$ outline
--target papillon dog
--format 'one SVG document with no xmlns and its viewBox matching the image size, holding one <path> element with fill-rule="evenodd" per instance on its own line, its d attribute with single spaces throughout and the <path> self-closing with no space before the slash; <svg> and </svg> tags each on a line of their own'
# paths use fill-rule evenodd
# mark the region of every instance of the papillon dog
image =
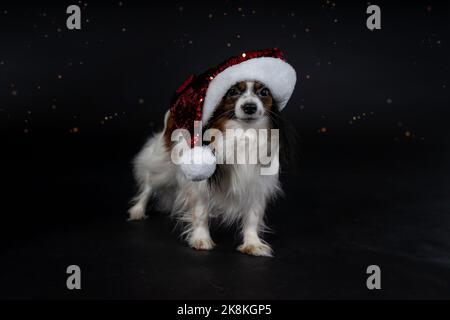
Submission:
<svg viewBox="0 0 450 320">
<path fill-rule="evenodd" d="M 218 165 L 213 175 L 208 179 L 201 181 L 190 181 L 181 173 L 180 166 L 172 162 L 171 153 L 175 143 L 170 139 L 175 128 L 170 110 L 165 117 L 164 129 L 149 140 L 134 160 L 134 173 L 140 190 L 133 200 L 133 205 L 129 211 L 129 220 L 138 220 L 146 218 L 146 208 L 150 198 L 156 200 L 161 210 L 169 212 L 183 227 L 182 234 L 190 247 L 199 250 L 211 250 L 215 245 L 209 230 L 210 220 L 222 222 L 228 225 L 237 223 L 242 236 L 242 242 L 236 249 L 243 253 L 256 256 L 272 256 L 273 252 L 269 244 L 260 237 L 267 229 L 265 222 L 265 213 L 268 203 L 281 193 L 279 178 L 279 141 L 268 136 L 263 139 L 253 134 L 246 135 L 243 143 L 233 144 L 233 151 L 231 157 L 246 151 L 240 149 L 265 147 L 271 150 L 270 160 L 276 169 L 273 174 L 262 175 L 260 170 L 263 165 L 258 161 L 254 163 L 234 163 L 230 161 Z M 263 83 L 255 81 L 242 81 L 233 85 L 222 98 L 206 127 L 218 130 L 223 133 L 223 141 L 215 140 L 211 142 L 217 155 L 226 152 L 223 147 L 227 139 L 231 139 L 228 129 L 240 129 L 244 132 L 248 129 L 261 130 L 281 129 L 280 113 L 270 90 Z M 222 156 L 229 159 L 228 152 Z"/>
</svg>

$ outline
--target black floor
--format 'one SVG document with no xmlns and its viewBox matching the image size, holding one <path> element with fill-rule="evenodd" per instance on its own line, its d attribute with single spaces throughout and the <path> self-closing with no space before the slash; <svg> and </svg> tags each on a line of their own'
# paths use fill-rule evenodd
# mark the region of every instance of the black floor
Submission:
<svg viewBox="0 0 450 320">
<path fill-rule="evenodd" d="M 171 299 L 246 299 L 439 298 L 450 298 L 450 207 L 446 183 L 449 174 L 445 166 L 433 160 L 440 151 L 433 147 L 416 146 L 388 149 L 378 148 L 376 152 L 356 150 L 336 144 L 305 147 L 297 169 L 282 176 L 286 196 L 275 203 L 268 212 L 269 224 L 275 231 L 265 237 L 275 248 L 275 258 L 260 258 L 245 256 L 234 250 L 240 240 L 235 230 L 213 229 L 213 237 L 218 245 L 211 253 L 194 251 L 179 241 L 174 225 L 163 213 L 151 212 L 145 222 L 126 222 L 127 203 L 134 190 L 129 163 L 135 148 L 117 149 L 92 141 L 75 141 L 59 150 L 42 148 L 34 141 L 26 141 L 9 150 L 30 150 L 32 157 L 16 153 L 6 165 L 3 175 L 7 188 L 2 211 L 0 265 L 0 298 L 110 298 Z M 66 290 L 66 267 L 72 264 L 80 265 L 82 272 L 82 291 Z M 382 290 L 370 292 L 366 287 L 366 267 L 373 264 L 380 265 L 382 274 Z"/>
</svg>

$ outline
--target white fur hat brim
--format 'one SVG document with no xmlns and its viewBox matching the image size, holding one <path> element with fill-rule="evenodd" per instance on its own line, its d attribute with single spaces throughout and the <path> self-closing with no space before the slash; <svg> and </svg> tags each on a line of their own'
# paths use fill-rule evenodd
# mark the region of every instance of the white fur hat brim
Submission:
<svg viewBox="0 0 450 320">
<path fill-rule="evenodd" d="M 217 105 L 230 87 L 241 81 L 257 81 L 262 83 L 269 88 L 278 107 L 281 111 L 285 107 L 293 92 L 297 79 L 295 70 L 291 65 L 279 58 L 267 57 L 261 57 L 244 61 L 236 65 L 229 67 L 215 77 L 209 84 L 205 97 L 202 116 L 203 123 L 206 124 L 213 114 Z"/>
</svg>

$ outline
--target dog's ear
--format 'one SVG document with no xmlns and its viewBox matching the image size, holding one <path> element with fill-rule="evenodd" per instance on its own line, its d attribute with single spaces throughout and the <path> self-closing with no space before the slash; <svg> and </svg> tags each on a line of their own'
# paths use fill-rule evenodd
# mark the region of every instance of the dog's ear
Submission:
<svg viewBox="0 0 450 320">
<path fill-rule="evenodd" d="M 300 140 L 296 130 L 282 115 L 277 105 L 274 104 L 272 108 L 271 120 L 272 122 L 272 128 L 279 129 L 280 149 L 280 161 L 282 171 L 291 170 L 296 170 L 298 166 L 299 162 L 299 150 Z"/>
</svg>

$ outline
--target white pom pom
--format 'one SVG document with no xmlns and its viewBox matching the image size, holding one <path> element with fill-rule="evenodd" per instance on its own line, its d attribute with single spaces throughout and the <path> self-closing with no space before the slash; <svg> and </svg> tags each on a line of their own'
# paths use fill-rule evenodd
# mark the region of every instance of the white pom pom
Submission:
<svg viewBox="0 0 450 320">
<path fill-rule="evenodd" d="M 214 155 L 211 150 L 207 147 L 199 147 L 197 146 L 193 148 L 185 151 L 181 157 L 181 162 L 180 166 L 182 171 L 189 180 L 195 181 L 199 181 L 207 179 L 214 173 L 216 166 L 216 159 Z"/>
</svg>

